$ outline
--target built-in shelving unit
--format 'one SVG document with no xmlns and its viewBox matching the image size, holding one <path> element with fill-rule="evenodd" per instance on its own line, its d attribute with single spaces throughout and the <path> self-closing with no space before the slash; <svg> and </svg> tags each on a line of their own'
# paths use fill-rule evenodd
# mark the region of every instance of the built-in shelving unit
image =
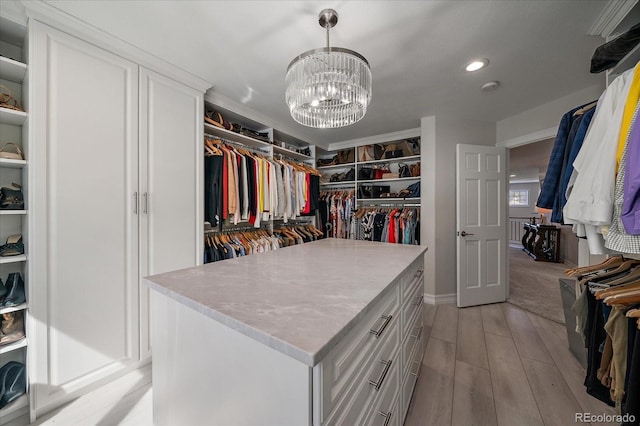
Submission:
<svg viewBox="0 0 640 426">
<path fill-rule="evenodd" d="M 384 158 L 376 160 L 360 161 L 358 153 L 360 147 L 356 147 L 356 161 L 351 163 L 347 163 L 324 166 L 319 166 L 316 168 L 324 174 L 324 180 L 320 185 L 323 190 L 334 190 L 343 191 L 351 189 L 356 193 L 356 205 L 361 206 L 379 204 L 390 204 L 394 203 L 397 205 L 410 204 L 414 206 L 419 205 L 421 198 L 406 198 L 392 197 L 370 198 L 365 199 L 357 197 L 359 193 L 358 188 L 364 185 L 371 186 L 389 186 L 389 193 L 397 193 L 401 190 L 414 183 L 420 181 L 420 176 L 390 178 L 382 179 L 359 179 L 360 171 L 364 168 L 380 168 L 384 165 L 389 165 L 388 169 L 394 173 L 398 173 L 401 162 L 410 165 L 420 162 L 421 155 L 414 152 L 414 154 L 401 157 L 389 158 Z M 353 168 L 355 168 L 355 180 L 351 181 L 340 181 L 330 182 L 331 175 Z M 336 155 L 335 151 L 327 154 L 322 158 L 328 157 Z M 397 143 L 398 141 L 391 140 L 381 145 Z"/>
<path fill-rule="evenodd" d="M 26 84 L 29 68 L 23 59 L 26 36 L 26 28 L 0 17 L 0 83 L 10 89 L 21 108 L 28 109 L 26 103 L 28 97 Z M 0 107 L 0 124 L 3 134 L 0 146 L 9 143 L 17 144 L 26 158 L 22 160 L 0 159 L 0 171 L 4 185 L 13 182 L 22 185 L 26 205 L 28 162 L 28 112 L 8 108 Z M 25 254 L 14 256 L 0 257 L 0 278 L 4 280 L 9 273 L 20 273 L 24 280 L 25 292 L 28 297 L 28 250 L 29 246 L 28 235 L 28 210 L 0 210 L 0 229 L 2 229 L 2 238 L 16 234 L 22 234 Z M 0 368 L 10 361 L 20 362 L 26 366 L 26 379 L 28 384 L 30 351 L 29 344 L 29 299 L 27 302 L 14 307 L 0 307 L 0 314 L 24 314 L 25 337 L 12 343 L 0 345 Z M 0 424 L 14 421 L 21 422 L 18 418 L 22 416 L 28 422 L 31 411 L 29 388 L 27 384 L 27 392 L 0 410 Z"/>
</svg>

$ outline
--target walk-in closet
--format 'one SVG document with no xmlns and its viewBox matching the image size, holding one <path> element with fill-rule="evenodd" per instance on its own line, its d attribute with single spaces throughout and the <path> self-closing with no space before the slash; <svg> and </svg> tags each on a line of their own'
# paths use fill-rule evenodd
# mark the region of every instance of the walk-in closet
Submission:
<svg viewBox="0 0 640 426">
<path fill-rule="evenodd" d="M 637 0 L 549 1 L 522 0 L 440 1 L 132 1 L 4 0 L 0 4 L 0 426 L 61 425 L 362 426 L 640 424 L 640 173 L 640 129 L 637 118 L 640 95 L 640 4 Z"/>
</svg>

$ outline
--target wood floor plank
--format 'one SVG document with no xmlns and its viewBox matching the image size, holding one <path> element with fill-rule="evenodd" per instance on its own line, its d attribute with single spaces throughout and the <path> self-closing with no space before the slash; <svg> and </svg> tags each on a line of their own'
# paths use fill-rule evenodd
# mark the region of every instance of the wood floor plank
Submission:
<svg viewBox="0 0 640 426">
<path fill-rule="evenodd" d="M 542 362 L 553 364 L 553 361 L 546 348 L 542 342 L 534 326 L 530 321 L 526 312 L 510 304 L 502 304 L 503 310 L 508 325 L 520 356 L 524 358 L 528 358 Z"/>
<path fill-rule="evenodd" d="M 584 412 L 603 414 L 613 414 L 615 410 L 587 393 L 583 383 L 585 378 L 585 370 L 570 352 L 568 348 L 568 343 L 565 326 L 554 322 L 534 314 L 528 312 L 528 317 L 536 329 L 555 364 L 568 385 L 569 389 L 577 401 Z"/>
<path fill-rule="evenodd" d="M 457 360 L 455 369 L 454 392 L 453 404 L 452 425 L 479 426 L 493 426 L 497 424 L 496 414 L 490 374 L 488 370 Z"/>
<path fill-rule="evenodd" d="M 532 391 L 530 387 L 514 342 L 512 338 L 489 333 L 485 333 L 496 412 L 498 425 L 511 426 L 516 424 L 520 426 L 537 425 L 543 425 Z"/>
<path fill-rule="evenodd" d="M 500 304 L 494 304 L 490 305 L 485 305 L 481 306 L 481 310 L 483 326 L 485 333 L 490 333 L 502 336 L 511 337 L 510 331 L 508 327 Z"/>
<path fill-rule="evenodd" d="M 544 422 L 545 426 L 562 426 L 574 423 L 576 414 L 583 411 L 556 366 L 531 359 L 522 359 L 523 366 L 532 389 L 542 418 Z"/>
<path fill-rule="evenodd" d="M 458 308 L 453 304 L 446 304 L 444 305 L 439 305 L 435 317 L 431 332 L 431 336 L 455 344 L 457 340 Z"/>
<path fill-rule="evenodd" d="M 446 425 L 451 425 L 453 397 L 455 362 L 455 345 L 449 342 L 435 338 L 430 338 L 424 355 L 422 368 L 405 422 L 405 426 Z"/>
<path fill-rule="evenodd" d="M 458 316 L 458 330 L 456 359 L 463 362 L 488 370 L 489 366 L 487 356 L 484 333 L 482 325 L 481 307 L 471 307 L 469 308 L 459 309 Z"/>
</svg>

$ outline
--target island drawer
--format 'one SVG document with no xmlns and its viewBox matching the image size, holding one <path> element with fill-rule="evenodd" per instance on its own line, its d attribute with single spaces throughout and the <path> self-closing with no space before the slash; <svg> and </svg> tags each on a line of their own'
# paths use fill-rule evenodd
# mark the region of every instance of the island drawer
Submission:
<svg viewBox="0 0 640 426">
<path fill-rule="evenodd" d="M 422 256 L 410 265 L 402 276 L 401 293 L 401 299 L 406 302 L 408 294 L 412 293 L 416 286 L 420 286 L 423 287 L 424 269 L 424 259 Z"/>
<path fill-rule="evenodd" d="M 393 393 L 399 389 L 399 377 L 400 371 L 398 363 L 400 356 L 399 352 L 400 328 L 398 323 L 396 322 L 380 350 L 376 352 L 366 365 L 364 370 L 355 378 L 349 391 L 336 405 L 334 410 L 322 424 L 327 425 L 355 425 L 366 424 L 365 420 L 370 413 L 374 403 L 379 396 L 388 392 Z"/>
<path fill-rule="evenodd" d="M 415 322 L 415 317 L 417 312 L 422 310 L 424 298 L 423 286 L 414 287 L 413 293 L 409 294 L 406 301 L 401 308 L 401 314 L 403 327 L 402 334 L 403 338 L 409 333 L 410 329 Z"/>
<path fill-rule="evenodd" d="M 399 340 L 400 320 L 399 279 L 388 293 L 374 306 L 362 321 L 344 337 L 314 369 L 314 376 L 320 380 L 321 400 L 319 410 L 321 415 L 321 419 L 325 419 L 333 409 L 338 401 L 349 391 L 359 373 L 363 372 L 371 363 L 370 359 L 385 343 L 390 336 L 392 340 Z"/>
</svg>

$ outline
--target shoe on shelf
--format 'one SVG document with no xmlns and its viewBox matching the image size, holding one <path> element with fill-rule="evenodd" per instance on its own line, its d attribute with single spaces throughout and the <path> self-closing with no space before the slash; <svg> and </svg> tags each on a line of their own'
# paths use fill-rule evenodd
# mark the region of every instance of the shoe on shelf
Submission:
<svg viewBox="0 0 640 426">
<path fill-rule="evenodd" d="M 25 365 L 19 362 L 14 361 L 10 361 L 0 368 L 0 409 L 9 404 L 22 395 L 26 393 L 26 374 Z"/>
<path fill-rule="evenodd" d="M 15 183 L 12 183 L 12 187 L 4 187 L 0 188 L 0 209 L 7 210 L 24 210 L 24 199 L 22 191 L 21 186 Z"/>
<path fill-rule="evenodd" d="M 11 312 L 2 314 L 2 322 L 0 328 L 0 346 L 15 342 L 25 337 L 24 328 L 24 316 L 22 311 Z"/>
<path fill-rule="evenodd" d="M 24 245 L 22 241 L 22 235 L 16 234 L 17 235 L 12 235 L 8 237 L 5 244 L 0 246 L 0 256 L 4 257 L 24 254 Z"/>
<path fill-rule="evenodd" d="M 17 273 L 10 273 L 7 279 L 6 286 L 7 293 L 3 301 L 0 297 L 1 302 L 0 307 L 14 307 L 25 303 L 26 299 L 24 283 L 23 279 L 20 273 L 16 272 Z M 0 283 L 2 282 L 0 279 Z"/>
<path fill-rule="evenodd" d="M 3 300 L 5 297 L 9 292 L 9 288 L 7 288 L 0 278 L 0 305 L 2 304 Z"/>
</svg>

